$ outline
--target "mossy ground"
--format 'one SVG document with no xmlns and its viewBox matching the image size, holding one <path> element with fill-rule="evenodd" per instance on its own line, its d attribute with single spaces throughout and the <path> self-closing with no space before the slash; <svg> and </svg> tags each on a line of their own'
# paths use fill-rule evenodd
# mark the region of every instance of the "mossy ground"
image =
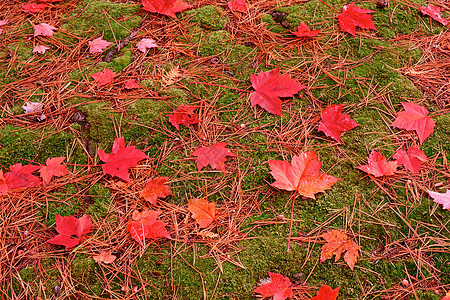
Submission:
<svg viewBox="0 0 450 300">
<path fill-rule="evenodd" d="M 339 30 L 335 12 L 318 0 L 292 5 L 274 1 L 251 2 L 248 14 L 230 12 L 227 6 L 204 0 L 174 18 L 143 12 L 138 4 L 111 0 L 81 0 L 54 4 L 46 15 L 26 15 L 15 2 L 0 52 L 2 109 L 0 113 L 0 163 L 5 173 L 10 165 L 32 161 L 42 165 L 48 157 L 65 156 L 72 174 L 50 184 L 2 197 L 5 230 L 2 257 L 6 257 L 0 292 L 3 298 L 50 298 L 58 286 L 62 297 L 76 299 L 96 297 L 108 299 L 251 299 L 258 282 L 270 272 L 282 273 L 294 282 L 296 299 L 306 299 L 323 283 L 334 287 L 341 286 L 338 299 L 440 299 L 450 284 L 450 271 L 448 219 L 450 215 L 427 196 L 426 189 L 444 191 L 448 186 L 448 162 L 450 158 L 450 118 L 447 107 L 440 107 L 431 94 L 417 88 L 403 70 L 420 63 L 429 55 L 411 41 L 418 36 L 447 35 L 447 29 L 419 14 L 418 8 L 424 1 L 391 1 L 386 9 L 377 9 L 373 1 L 356 4 L 374 11 L 373 18 L 377 31 L 358 31 L 354 37 Z M 371 150 L 376 149 L 390 158 L 397 149 L 417 145 L 416 133 L 389 127 L 405 100 L 426 106 L 436 123 L 435 131 L 420 147 L 430 159 L 418 176 L 402 170 L 390 178 L 373 179 L 354 167 L 364 164 Z M 286 251 L 293 194 L 273 189 L 267 161 L 273 159 L 291 160 L 293 155 L 314 149 L 322 162 L 322 171 L 341 179 L 329 190 L 311 199 L 295 197 L 292 249 Z M 275 116 L 249 105 L 250 75 L 276 68 L 309 87 L 291 99 L 283 99 L 283 117 Z M 117 135 L 144 151 L 150 158 L 131 171 L 131 185 L 101 173 L 98 149 L 109 151 Z M 125 228 L 133 209 L 159 209 L 173 239 L 157 241 L 143 248 L 132 240 Z M 55 212 L 64 216 L 90 214 L 94 222 L 93 230 L 86 241 L 70 252 L 44 242 L 54 234 Z M 321 232 L 333 228 L 341 229 L 354 236 L 362 250 L 354 272 L 341 260 L 320 262 Z M 320 112 L 328 104 L 344 104 L 345 109 L 360 126 L 344 134 L 339 145 L 317 130 Z M 225 174 L 208 168 L 198 172 L 192 153 L 199 146 L 210 145 L 224 141 L 236 156 L 228 159 Z M 199 231 L 186 208 L 187 199 L 202 196 L 218 204 L 218 225 Z M 169 176 L 173 196 L 152 207 L 138 196 L 146 180 L 156 176 Z M 135 31 L 138 35 L 109 62 L 103 61 L 103 54 L 88 54 L 88 41 L 100 36 L 115 44 Z M 175 130 L 166 116 L 180 104 L 196 105 L 201 124 Z M 60 28 L 53 38 L 32 38 L 32 24 L 44 21 Z M 89 75 L 109 67 L 119 74 L 112 84 L 98 88 Z M 315 39 L 296 39 L 288 32 L 303 22 L 323 32 Z M 34 115 L 23 115 L 21 107 L 27 101 L 42 101 L 47 119 L 39 123 Z M 105 249 L 111 249 L 119 258 L 111 265 L 98 264 L 90 257 Z M 159 46 L 144 53 L 135 48 L 137 41 L 143 37 L 156 39 Z M 137 79 L 144 89 L 127 91 L 122 85 L 129 78 Z M 31 51 L 35 42 L 52 47 L 43 55 L 33 55 Z M 339 12 L 347 1 L 333 0 L 326 2 Z M 403 278 L 415 285 L 401 286 Z"/>
</svg>

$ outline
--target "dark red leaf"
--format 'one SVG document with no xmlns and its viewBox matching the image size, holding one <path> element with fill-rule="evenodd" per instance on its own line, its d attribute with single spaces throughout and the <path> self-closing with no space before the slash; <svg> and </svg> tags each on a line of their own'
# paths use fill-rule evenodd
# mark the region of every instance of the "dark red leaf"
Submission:
<svg viewBox="0 0 450 300">
<path fill-rule="evenodd" d="M 226 156 L 236 156 L 226 148 L 227 143 L 221 142 L 214 145 L 210 147 L 201 147 L 194 151 L 193 155 L 197 157 L 196 162 L 199 172 L 204 166 L 210 165 L 214 169 L 216 169 L 222 172 L 225 172 L 225 161 L 227 160 Z"/>
<path fill-rule="evenodd" d="M 10 172 L 5 173 L 5 179 L 9 189 L 17 189 L 35 186 L 41 183 L 40 179 L 31 173 L 40 169 L 40 166 L 32 165 L 28 165 L 22 166 L 21 162 L 10 166 Z"/>
<path fill-rule="evenodd" d="M 169 234 L 165 228 L 165 223 L 157 219 L 161 212 L 145 210 L 141 212 L 135 210 L 132 216 L 132 220 L 128 224 L 126 230 L 131 233 L 132 238 L 142 245 L 145 245 L 147 239 L 155 239 L 161 237 L 170 238 Z"/>
<path fill-rule="evenodd" d="M 47 241 L 48 243 L 65 246 L 67 250 L 77 245 L 82 241 L 83 237 L 91 231 L 92 223 L 90 215 L 85 215 L 78 219 L 73 216 L 64 217 L 57 214 L 55 214 L 56 224 L 56 230 L 59 234 L 53 238 Z"/>
<path fill-rule="evenodd" d="M 321 113 L 321 117 L 322 119 L 320 124 L 318 130 L 324 132 L 328 136 L 334 139 L 339 143 L 341 142 L 340 137 L 342 132 L 346 132 L 360 125 L 351 119 L 349 115 L 342 114 L 343 105 L 341 104 L 339 105 L 335 105 L 327 106 Z"/>
<path fill-rule="evenodd" d="M 298 37 L 301 37 L 312 38 L 316 36 L 320 33 L 320 30 L 310 30 L 306 23 L 304 22 L 303 22 L 298 26 L 297 31 L 291 31 L 291 33 Z"/>
<path fill-rule="evenodd" d="M 194 111 L 197 108 L 194 106 L 185 105 L 181 105 L 175 110 L 173 110 L 173 113 L 168 115 L 169 118 L 169 122 L 178 130 L 179 130 L 179 125 L 182 124 L 186 126 L 187 126 L 199 123 L 200 121 Z"/>
<path fill-rule="evenodd" d="M 411 147 L 406 151 L 401 149 L 397 150 L 393 157 L 397 162 L 399 164 L 404 166 L 406 170 L 410 171 L 414 173 L 419 173 L 421 168 L 421 162 L 425 162 L 429 160 L 423 151 L 415 147 Z"/>
<path fill-rule="evenodd" d="M 309 299 L 312 300 L 335 300 L 337 299 L 337 295 L 339 291 L 340 287 L 337 287 L 337 288 L 333 290 L 330 286 L 323 284 L 322 284 L 316 296 Z"/>
</svg>

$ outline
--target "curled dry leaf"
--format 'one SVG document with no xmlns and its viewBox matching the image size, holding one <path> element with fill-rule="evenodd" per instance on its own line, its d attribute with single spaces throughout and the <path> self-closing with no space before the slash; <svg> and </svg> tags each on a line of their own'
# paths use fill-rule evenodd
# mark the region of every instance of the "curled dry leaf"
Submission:
<svg viewBox="0 0 450 300">
<path fill-rule="evenodd" d="M 209 226 L 215 219 L 216 211 L 216 203 L 214 202 L 211 203 L 203 198 L 193 199 L 188 200 L 188 210 L 192 213 L 192 217 L 196 220 L 200 228 L 205 228 Z"/>
<path fill-rule="evenodd" d="M 100 263 L 110 264 L 110 263 L 114 262 L 117 257 L 116 256 L 111 254 L 111 250 L 104 250 L 98 255 L 91 257 L 93 258 L 95 262 Z"/>
<path fill-rule="evenodd" d="M 157 199 L 160 198 L 165 198 L 171 195 L 173 195 L 169 186 L 165 184 L 169 178 L 167 177 L 160 177 L 147 181 L 146 185 L 142 191 L 141 190 L 140 196 L 151 203 L 151 204 L 156 205 L 157 203 Z"/>
<path fill-rule="evenodd" d="M 344 232 L 340 230 L 332 230 L 321 235 L 326 240 L 326 244 L 322 246 L 321 255 L 320 261 L 322 262 L 333 257 L 335 254 L 335 261 L 338 261 L 343 253 L 345 252 L 344 256 L 344 260 L 353 272 L 353 270 L 359 255 L 359 247 L 353 240 L 349 239 L 348 235 Z"/>
</svg>

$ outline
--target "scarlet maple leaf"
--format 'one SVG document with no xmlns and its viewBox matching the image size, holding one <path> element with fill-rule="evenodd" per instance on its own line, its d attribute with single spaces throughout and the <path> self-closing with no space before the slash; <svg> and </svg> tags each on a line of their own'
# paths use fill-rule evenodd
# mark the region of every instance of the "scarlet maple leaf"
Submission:
<svg viewBox="0 0 450 300">
<path fill-rule="evenodd" d="M 280 69 L 277 68 L 273 70 L 265 72 L 261 71 L 258 75 L 251 74 L 251 79 L 252 87 L 256 90 L 250 94 L 251 106 L 259 105 L 260 106 L 270 113 L 282 116 L 282 109 L 280 97 L 292 97 L 302 89 L 307 87 L 290 78 L 290 74 L 284 74 L 280 76 Z"/>
<path fill-rule="evenodd" d="M 68 171 L 66 166 L 61 164 L 63 160 L 64 162 L 65 157 L 57 157 L 53 158 L 50 158 L 46 160 L 46 166 L 42 166 L 39 170 L 41 176 L 43 180 L 46 184 L 50 183 L 52 177 L 54 176 L 58 177 L 63 176 L 69 174 L 69 171 Z"/>
<path fill-rule="evenodd" d="M 34 37 L 41 35 L 46 36 L 53 36 L 53 30 L 56 30 L 57 28 L 46 23 L 42 23 L 35 26 L 34 27 Z"/>
<path fill-rule="evenodd" d="M 98 152 L 100 159 L 106 164 L 102 165 L 103 174 L 107 174 L 118 177 L 126 181 L 126 182 L 130 182 L 129 174 L 128 172 L 129 168 L 136 166 L 138 162 L 148 157 L 144 152 L 138 149 L 134 146 L 125 146 L 125 142 L 124 137 L 120 137 L 115 139 L 112 149 L 112 151 L 110 154 L 106 154 L 103 150 L 99 150 Z"/>
<path fill-rule="evenodd" d="M 41 168 L 35 165 L 27 165 L 23 166 L 20 162 L 11 166 L 10 167 L 10 172 L 5 173 L 5 177 L 6 183 L 9 189 L 17 189 L 35 186 L 41 183 L 40 179 L 32 174 L 31 173 Z"/>
<path fill-rule="evenodd" d="M 300 195 L 314 199 L 316 193 L 323 192 L 328 189 L 340 179 L 324 173 L 319 173 L 320 169 L 322 163 L 318 160 L 314 151 L 299 154 L 292 157 L 292 166 L 288 161 L 274 160 L 268 161 L 271 171 L 270 173 L 276 181 L 271 185 L 277 188 L 289 191 L 297 191 Z"/>
<path fill-rule="evenodd" d="M 169 16 L 174 18 L 176 17 L 175 13 L 188 9 L 192 7 L 191 5 L 179 0 L 142 0 L 143 9 L 150 12 L 158 13 Z"/>
<path fill-rule="evenodd" d="M 72 248 L 78 245 L 83 239 L 84 235 L 88 234 L 91 230 L 92 223 L 90 215 L 84 215 L 78 219 L 73 216 L 64 217 L 57 214 L 55 214 L 56 224 L 56 230 L 59 234 L 46 242 L 57 245 L 61 245 L 66 247 L 66 249 Z"/>
<path fill-rule="evenodd" d="M 335 300 L 337 299 L 337 295 L 339 291 L 340 287 L 337 287 L 337 288 L 333 290 L 330 286 L 323 284 L 322 284 L 316 296 L 315 296 L 309 299 L 312 300 Z"/>
<path fill-rule="evenodd" d="M 160 47 L 154 42 L 157 42 L 153 39 L 144 38 L 136 44 L 137 48 L 142 52 L 145 53 L 147 49 L 158 47 Z"/>
<path fill-rule="evenodd" d="M 420 7 L 421 12 L 425 15 L 429 15 L 431 18 L 445 26 L 447 26 L 449 22 L 449 20 L 441 16 L 440 13 L 445 10 L 439 7 L 440 6 L 435 6 L 429 3 L 427 7 L 421 6 Z"/>
<path fill-rule="evenodd" d="M 342 30 L 351 34 L 355 37 L 356 31 L 356 26 L 364 29 L 370 29 L 377 30 L 372 20 L 372 16 L 368 14 L 376 11 L 365 9 L 360 8 L 362 7 L 355 6 L 354 2 L 351 3 L 344 6 L 341 13 L 337 15 L 339 21 L 339 25 Z"/>
<path fill-rule="evenodd" d="M 40 13 L 44 11 L 44 9 L 48 6 L 45 4 L 39 4 L 31 2 L 27 3 L 23 3 L 21 6 L 24 11 L 30 13 Z"/>
<path fill-rule="evenodd" d="M 328 136 L 334 139 L 339 143 L 341 143 L 340 137 L 342 132 L 346 132 L 360 125 L 351 119 L 349 115 L 342 114 L 343 105 L 341 104 L 339 105 L 331 105 L 326 107 L 321 113 L 321 117 L 322 119 L 320 124 L 318 130 L 324 132 Z"/>
<path fill-rule="evenodd" d="M 106 48 L 113 43 L 103 40 L 103 36 L 102 36 L 88 42 L 88 44 L 90 47 L 89 51 L 91 54 L 94 53 L 101 53 Z"/>
<path fill-rule="evenodd" d="M 320 33 L 320 30 L 310 30 L 306 23 L 304 22 L 303 22 L 298 26 L 297 31 L 291 31 L 291 33 L 298 37 L 303 37 L 312 38 L 316 36 Z"/>
<path fill-rule="evenodd" d="M 132 238 L 142 245 L 145 245 L 146 239 L 155 239 L 161 237 L 170 238 L 169 234 L 165 228 L 165 223 L 157 219 L 161 213 L 156 211 L 145 210 L 141 212 L 135 210 L 133 213 L 132 218 L 129 222 L 126 229 L 131 234 Z"/>
<path fill-rule="evenodd" d="M 291 282 L 289 278 L 277 273 L 268 272 L 270 278 L 270 282 L 263 284 L 256 288 L 253 292 L 258 293 L 264 297 L 273 297 L 274 300 L 283 300 L 293 296 L 293 292 L 291 286 Z"/>
<path fill-rule="evenodd" d="M 6 184 L 6 180 L 3 175 L 3 170 L 0 170 L 0 195 L 7 195 L 8 189 L 8 185 Z"/>
<path fill-rule="evenodd" d="M 116 256 L 111 254 L 111 250 L 104 250 L 98 255 L 91 257 L 93 258 L 95 262 L 99 263 L 101 262 L 107 264 L 113 263 L 116 258 L 117 258 Z"/>
<path fill-rule="evenodd" d="M 406 168 L 405 169 L 414 173 L 419 173 L 419 172 L 421 168 L 421 162 L 425 162 L 429 160 L 423 151 L 415 147 L 410 147 L 407 151 L 399 149 L 396 152 L 393 156 L 393 157 L 397 162 L 397 163 L 402 165 Z"/>
<path fill-rule="evenodd" d="M 112 82 L 114 77 L 117 75 L 114 71 L 110 70 L 105 68 L 104 71 L 95 73 L 90 75 L 97 83 L 97 87 L 100 87 L 108 84 Z"/>
<path fill-rule="evenodd" d="M 321 235 L 328 242 L 322 246 L 321 255 L 320 261 L 322 262 L 328 259 L 332 258 L 332 256 L 336 254 L 335 261 L 338 261 L 343 253 L 345 252 L 344 256 L 344 260 L 353 272 L 353 270 L 359 255 L 359 247 L 353 240 L 349 239 L 346 233 L 340 230 L 332 230 Z"/>
<path fill-rule="evenodd" d="M 356 168 L 363 171 L 376 177 L 387 176 L 393 175 L 397 169 L 397 162 L 395 161 L 391 162 L 387 162 L 386 158 L 381 154 L 374 150 L 373 149 L 368 158 L 368 165 L 361 165 Z"/>
<path fill-rule="evenodd" d="M 40 45 L 41 46 L 35 46 L 32 51 L 34 53 L 44 54 L 46 51 L 46 50 L 50 49 L 49 47 Z"/>
<path fill-rule="evenodd" d="M 432 197 L 434 202 L 439 204 L 443 205 L 443 209 L 445 209 L 450 210 L 450 190 L 447 189 L 446 193 L 441 193 L 430 191 L 428 190 L 429 195 Z"/>
<path fill-rule="evenodd" d="M 166 115 L 169 117 L 169 121 L 178 131 L 179 129 L 179 125 L 182 124 L 186 126 L 187 126 L 199 123 L 200 121 L 194 111 L 197 108 L 194 106 L 184 105 L 180 105 L 175 111 L 174 109 L 172 114 Z"/>
<path fill-rule="evenodd" d="M 138 83 L 134 80 L 136 79 L 130 79 L 125 82 L 124 87 L 126 89 L 139 89 L 143 87 Z"/>
<path fill-rule="evenodd" d="M 188 210 L 192 213 L 192 217 L 196 220 L 200 228 L 205 228 L 209 226 L 215 219 L 216 209 L 216 203 L 214 202 L 211 203 L 203 198 L 193 199 L 188 200 Z"/>
<path fill-rule="evenodd" d="M 226 156 L 236 156 L 226 148 L 227 143 L 221 142 L 209 147 L 201 147 L 194 151 L 192 155 L 197 156 L 196 162 L 199 172 L 204 166 L 210 165 L 214 169 L 216 169 L 222 172 L 225 172 L 225 161 L 227 160 Z"/>
<path fill-rule="evenodd" d="M 244 13 L 247 12 L 247 4 L 245 1 L 241 0 L 231 0 L 233 1 L 228 1 L 228 3 L 227 3 L 230 10 L 236 10 Z"/>
<path fill-rule="evenodd" d="M 401 102 L 401 103 L 405 110 L 399 113 L 396 119 L 391 126 L 403 129 L 410 130 L 415 130 L 419 137 L 420 143 L 421 144 L 425 141 L 428 136 L 433 132 L 435 124 L 434 120 L 427 116 L 429 112 L 426 108 L 418 104 L 406 102 Z"/>
<path fill-rule="evenodd" d="M 151 204 L 156 205 L 157 203 L 157 199 L 160 198 L 165 198 L 171 195 L 173 195 L 171 191 L 169 186 L 165 184 L 169 178 L 167 177 L 159 177 L 148 181 L 146 185 L 142 191 L 141 192 L 140 196 L 151 203 Z"/>
</svg>

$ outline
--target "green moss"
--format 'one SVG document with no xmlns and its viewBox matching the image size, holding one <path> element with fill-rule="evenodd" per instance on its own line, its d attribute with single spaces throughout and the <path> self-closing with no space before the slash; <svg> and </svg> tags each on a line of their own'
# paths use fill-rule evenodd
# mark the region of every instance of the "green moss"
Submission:
<svg viewBox="0 0 450 300">
<path fill-rule="evenodd" d="M 113 60 L 109 65 L 108 63 L 108 68 L 112 68 L 113 71 L 117 73 L 123 70 L 124 69 L 129 65 L 130 65 L 133 60 L 132 52 L 129 50 L 125 51 L 123 51 L 123 55 L 120 56 L 113 59 Z"/>
<path fill-rule="evenodd" d="M 98 266 L 92 258 L 85 254 L 80 254 L 78 253 L 72 262 L 71 267 L 71 274 L 73 279 L 78 282 L 77 289 L 92 295 L 100 295 L 104 293 L 102 286 L 100 281 L 96 274 L 99 270 Z M 101 276 L 100 273 L 98 276 Z"/>
<path fill-rule="evenodd" d="M 89 132 L 88 134 L 91 139 L 98 142 L 102 145 L 104 145 L 110 141 L 113 141 L 116 136 L 114 129 L 113 131 L 114 125 L 113 120 L 119 122 L 120 116 L 112 111 L 107 105 L 108 104 L 101 102 L 96 103 L 90 103 L 85 105 L 79 106 L 78 109 L 86 115 L 86 119 L 90 126 Z"/>
<path fill-rule="evenodd" d="M 199 48 L 199 56 L 208 56 L 215 55 L 221 53 L 227 49 L 232 41 L 230 34 L 226 31 L 222 30 L 219 30 L 206 35 L 205 39 Z"/>
<path fill-rule="evenodd" d="M 190 10 L 186 12 L 187 15 L 192 16 L 191 22 L 198 23 L 205 29 L 218 30 L 222 29 L 226 25 L 228 21 L 223 11 L 220 7 L 213 5 L 207 5 L 201 7 L 197 9 Z"/>
<path fill-rule="evenodd" d="M 184 90 L 176 88 L 169 88 L 160 92 L 160 94 L 166 96 L 170 97 L 171 101 L 177 103 L 188 103 L 188 100 L 189 94 Z"/>
<path fill-rule="evenodd" d="M 89 214 L 95 219 L 101 220 L 105 218 L 111 205 L 111 191 L 98 183 L 96 183 L 85 193 L 92 199 L 93 203 L 86 209 L 85 214 Z"/>
</svg>

